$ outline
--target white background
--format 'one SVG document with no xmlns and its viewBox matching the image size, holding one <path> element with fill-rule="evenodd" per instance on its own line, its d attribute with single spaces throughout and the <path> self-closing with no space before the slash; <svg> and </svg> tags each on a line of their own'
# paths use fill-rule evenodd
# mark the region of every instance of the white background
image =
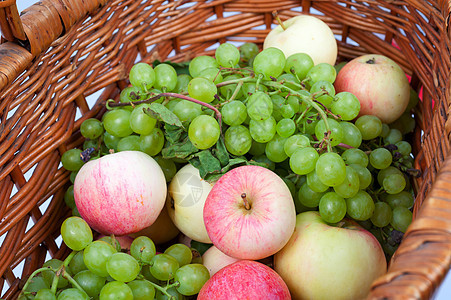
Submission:
<svg viewBox="0 0 451 300">
<path fill-rule="evenodd" d="M 449 273 L 445 279 L 441 286 L 437 291 L 435 297 L 432 299 L 437 300 L 447 300 L 451 299 L 451 273 Z M 19 11 L 20 11 L 37 2 L 37 0 L 18 0 L 16 1 Z M 1 240 L 0 243 L 1 245 Z"/>
</svg>

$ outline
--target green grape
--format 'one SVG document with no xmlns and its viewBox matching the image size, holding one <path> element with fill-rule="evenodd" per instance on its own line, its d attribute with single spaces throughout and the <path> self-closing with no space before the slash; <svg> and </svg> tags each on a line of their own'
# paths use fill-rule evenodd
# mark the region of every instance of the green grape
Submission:
<svg viewBox="0 0 451 300">
<path fill-rule="evenodd" d="M 377 175 L 377 180 L 380 186 L 381 185 L 382 187 L 385 177 L 391 174 L 397 174 L 402 175 L 402 172 L 398 169 L 396 167 L 390 166 L 389 167 L 379 170 L 378 174 Z"/>
<path fill-rule="evenodd" d="M 156 77 L 154 69 L 149 64 L 140 62 L 142 63 L 140 63 L 135 64 L 130 70 L 129 75 L 129 80 L 132 85 L 139 88 L 144 91 L 150 90 L 152 87 L 155 81 L 155 77 Z"/>
<path fill-rule="evenodd" d="M 355 126 L 359 129 L 362 135 L 362 139 L 365 140 L 370 140 L 375 138 L 379 136 L 382 130 L 382 123 L 380 119 L 376 116 L 372 115 L 363 115 L 358 118 L 355 122 Z"/>
<path fill-rule="evenodd" d="M 271 99 L 268 95 L 263 92 L 256 92 L 251 95 L 248 99 L 246 106 L 247 112 L 249 116 L 252 120 L 261 121 L 265 120 L 272 116 L 273 108 L 273 104 Z"/>
<path fill-rule="evenodd" d="M 359 176 L 357 172 L 351 167 L 350 166 L 346 166 L 346 173 L 344 181 L 342 183 L 338 185 L 333 187 L 334 191 L 339 195 L 344 198 L 348 198 L 352 197 L 356 195 L 360 188 Z"/>
<path fill-rule="evenodd" d="M 164 145 L 165 141 L 164 135 L 163 131 L 159 128 L 154 128 L 150 134 L 146 135 L 141 135 L 139 138 L 139 150 L 151 156 L 154 156 L 158 154 L 162 149 Z"/>
<path fill-rule="evenodd" d="M 318 177 L 315 170 L 313 170 L 313 171 L 307 174 L 306 177 L 306 182 L 309 188 L 314 191 L 318 193 L 322 193 L 328 190 L 330 188 L 329 187 L 321 182 Z"/>
<path fill-rule="evenodd" d="M 211 67 L 212 68 L 207 68 L 201 71 L 198 77 L 206 78 L 215 84 L 217 84 L 223 81 L 223 77 L 221 73 L 219 68 Z"/>
<path fill-rule="evenodd" d="M 201 150 L 207 149 L 213 146 L 218 141 L 220 134 L 220 128 L 218 123 L 215 118 L 208 115 L 200 115 L 193 120 L 189 126 L 188 133 L 189 138 L 195 147 Z"/>
<path fill-rule="evenodd" d="M 205 78 L 201 77 L 194 77 L 190 82 L 188 85 L 188 90 L 189 96 L 198 100 L 208 103 L 212 102 L 215 98 L 215 96 L 217 93 L 217 89 L 215 84 L 209 80 Z"/>
<path fill-rule="evenodd" d="M 358 164 L 364 167 L 368 167 L 369 160 L 368 156 L 365 152 L 360 149 L 356 148 L 351 148 L 346 150 L 342 153 L 342 157 L 345 162 L 347 165 L 354 164 Z"/>
<path fill-rule="evenodd" d="M 319 63 L 312 67 L 308 72 L 306 76 L 307 79 L 308 77 L 308 82 L 311 86 L 315 84 L 317 82 L 321 80 L 327 81 L 331 83 L 334 83 L 336 76 L 336 72 L 335 68 L 331 65 L 327 63 Z"/>
<path fill-rule="evenodd" d="M 112 135 L 119 137 L 124 137 L 132 134 L 133 132 L 130 126 L 130 120 L 131 112 L 127 110 L 123 109 L 115 109 L 105 113 L 103 118 L 103 122 L 105 130 Z"/>
<path fill-rule="evenodd" d="M 300 86 L 300 82 L 295 75 L 288 73 L 282 73 L 281 75 L 277 77 L 277 81 L 283 84 L 284 86 L 293 90 L 298 90 Z M 296 97 L 294 96 L 288 96 L 291 97 Z"/>
<path fill-rule="evenodd" d="M 156 295 L 155 299 L 158 300 L 182 300 L 186 299 L 186 297 L 182 295 L 177 291 L 175 287 L 170 287 L 172 288 L 166 289 L 167 293 L 171 295 L 171 298 L 169 298 L 159 290 L 156 291 Z"/>
<path fill-rule="evenodd" d="M 253 69 L 256 75 L 263 75 L 263 79 L 270 80 L 272 76 L 272 78 L 276 78 L 281 75 L 284 69 L 286 60 L 284 53 L 278 48 L 271 47 L 263 50 L 255 56 L 253 63 Z"/>
<path fill-rule="evenodd" d="M 360 131 L 354 124 L 350 122 L 346 122 L 342 121 L 343 122 L 339 122 L 343 132 L 343 136 L 342 143 L 349 146 L 357 148 L 361 146 L 362 140 L 362 136 Z"/>
<path fill-rule="evenodd" d="M 74 184 L 76 176 L 78 173 L 78 171 L 72 171 L 70 174 L 70 181 L 73 185 Z"/>
<path fill-rule="evenodd" d="M 412 193 L 405 191 L 401 191 L 400 193 L 394 194 L 388 194 L 384 200 L 393 210 L 396 207 L 404 207 L 409 209 L 413 207 L 414 202 L 414 198 L 412 194 Z"/>
<path fill-rule="evenodd" d="M 277 134 L 275 134 L 272 140 L 267 143 L 265 149 L 265 153 L 267 157 L 268 158 L 272 161 L 276 163 L 279 163 L 283 161 L 288 158 L 288 157 L 284 150 L 284 145 L 286 141 L 286 138 L 282 137 Z"/>
<path fill-rule="evenodd" d="M 175 258 L 178 262 L 180 267 L 181 267 L 190 263 L 192 259 L 192 253 L 190 248 L 184 244 L 178 243 L 177 243 L 168 247 L 164 252 L 164 253 L 169 255 Z"/>
<path fill-rule="evenodd" d="M 336 94 L 333 102 L 331 106 L 331 111 L 335 114 L 340 116 L 343 120 L 348 121 L 352 120 L 357 117 L 360 111 L 360 103 L 356 96 L 349 92 L 341 92 Z"/>
<path fill-rule="evenodd" d="M 74 207 L 72 210 L 72 216 L 76 217 L 80 217 L 81 219 L 81 216 L 77 208 L 78 207 Z"/>
<path fill-rule="evenodd" d="M 113 246 L 116 250 L 118 252 L 122 251 L 121 250 L 121 246 L 118 240 L 112 236 L 103 236 L 97 240 L 102 241 L 104 241 L 108 243 Z"/>
<path fill-rule="evenodd" d="M 149 281 L 145 280 L 135 280 L 128 283 L 128 287 L 132 290 L 134 300 L 153 300 L 155 296 L 155 289 L 154 287 Z"/>
<path fill-rule="evenodd" d="M 257 45 L 257 44 L 251 42 L 247 42 L 245 43 L 239 47 L 240 57 L 242 61 L 246 63 L 247 62 L 257 55 L 259 53 L 259 49 Z"/>
<path fill-rule="evenodd" d="M 275 163 L 268 158 L 267 158 L 265 154 L 264 154 L 257 156 L 253 156 L 252 159 L 253 161 L 265 164 L 266 165 L 264 166 L 273 171 L 275 170 Z"/>
<path fill-rule="evenodd" d="M 372 150 L 369 156 L 370 165 L 377 169 L 384 169 L 390 166 L 392 162 L 392 155 L 389 150 L 388 150 L 384 148 L 379 148 Z"/>
<path fill-rule="evenodd" d="M 81 156 L 82 150 L 74 148 L 70 149 L 63 153 L 61 157 L 61 161 L 64 168 L 69 171 L 78 171 L 84 164 L 84 163 L 81 158 Z"/>
<path fill-rule="evenodd" d="M 102 241 L 94 241 L 85 248 L 83 257 L 86 267 L 95 274 L 96 274 L 102 277 L 106 277 L 109 275 L 107 271 L 106 265 L 108 260 L 113 254 L 117 252 L 115 248 L 110 244 L 106 242 Z"/>
<path fill-rule="evenodd" d="M 155 127 L 157 120 L 146 113 L 147 110 L 150 109 L 150 104 L 144 103 L 136 106 L 133 110 L 130 115 L 130 127 L 135 133 L 139 134 L 143 134 L 145 135 L 150 133 Z"/>
<path fill-rule="evenodd" d="M 111 281 L 104 285 L 105 286 L 100 290 L 99 300 L 133 300 L 133 293 L 131 289 L 128 285 L 123 282 L 117 281 Z"/>
<path fill-rule="evenodd" d="M 118 252 L 110 256 L 106 264 L 106 268 L 110 276 L 115 280 L 123 282 L 130 282 L 136 278 L 140 271 L 140 267 L 138 261 L 132 256 L 126 253 Z"/>
<path fill-rule="evenodd" d="M 173 66 L 170 65 L 165 63 L 162 63 L 157 65 L 154 69 L 155 73 L 155 81 L 154 86 L 156 89 L 163 90 L 167 92 L 170 92 L 174 90 L 176 86 L 177 82 L 177 75 L 176 71 Z"/>
<path fill-rule="evenodd" d="M 258 156 L 264 154 L 265 152 L 266 147 L 266 143 L 259 143 L 254 140 L 252 140 L 252 143 L 250 148 L 248 152 L 252 155 L 254 156 Z"/>
<path fill-rule="evenodd" d="M 208 270 L 204 265 L 200 264 L 188 264 L 179 268 L 176 272 L 174 276 L 175 281 L 179 282 L 181 284 L 176 288 L 179 293 L 183 295 L 190 296 L 197 294 L 208 280 L 210 278 L 210 274 Z"/>
<path fill-rule="evenodd" d="M 291 95 L 288 97 L 286 102 L 292 107 L 295 113 L 298 113 L 300 110 L 300 101 L 299 97 Z"/>
<path fill-rule="evenodd" d="M 177 76 L 177 80 L 176 85 L 173 91 L 173 92 L 181 94 L 187 94 L 188 92 L 188 85 L 190 81 L 192 78 L 190 75 L 186 74 L 180 74 Z"/>
<path fill-rule="evenodd" d="M 289 136 L 284 145 L 284 150 L 286 154 L 290 157 L 291 157 L 294 152 L 298 149 L 306 147 L 310 147 L 310 140 L 307 136 L 299 134 Z"/>
<path fill-rule="evenodd" d="M 62 223 L 61 228 L 61 233 L 63 240 L 67 246 L 71 249 L 75 251 L 79 251 L 84 249 L 88 245 L 92 242 L 93 238 L 92 230 L 86 222 L 82 218 L 76 217 L 69 217 Z"/>
<path fill-rule="evenodd" d="M 265 92 L 268 90 L 266 86 L 264 85 L 259 84 L 257 88 L 256 83 L 252 82 L 244 82 L 241 88 L 239 95 L 249 96 L 256 92 L 257 91 Z"/>
<path fill-rule="evenodd" d="M 342 220 L 346 214 L 347 206 L 346 208 L 346 203 L 345 199 L 334 192 L 328 192 L 323 194 L 319 202 L 319 212 L 323 220 L 328 223 L 336 223 Z"/>
<path fill-rule="evenodd" d="M 140 137 L 136 135 L 131 135 L 129 136 L 128 136 L 121 138 L 117 145 L 117 152 L 126 151 L 140 151 Z"/>
<path fill-rule="evenodd" d="M 221 110 L 222 120 L 225 124 L 232 126 L 236 126 L 241 124 L 246 120 L 247 116 L 247 114 L 246 105 L 240 101 L 236 100 L 234 100 L 225 104 L 224 104 Z"/>
<path fill-rule="evenodd" d="M 83 137 L 93 140 L 99 137 L 103 134 L 104 130 L 102 123 L 97 119 L 93 118 L 89 118 L 82 122 L 80 126 L 80 131 Z"/>
<path fill-rule="evenodd" d="M 277 122 L 276 129 L 277 133 L 282 137 L 287 138 L 293 135 L 296 129 L 296 125 L 294 121 L 291 119 L 284 118 Z"/>
<path fill-rule="evenodd" d="M 405 141 L 400 141 L 394 144 L 399 148 L 396 150 L 404 156 L 408 156 L 411 154 L 412 150 L 412 148 L 409 142 Z"/>
<path fill-rule="evenodd" d="M 46 281 L 42 276 L 43 273 L 41 271 L 41 276 L 34 276 L 33 278 L 29 279 L 29 283 L 25 290 L 24 291 L 32 293 L 35 293 L 42 289 L 49 289 L 50 287 L 50 285 L 46 283 Z M 46 272 L 50 272 L 52 271 L 48 271 Z"/>
<path fill-rule="evenodd" d="M 321 120 L 319 113 L 312 111 L 310 111 L 306 113 L 304 117 L 304 121 L 305 121 L 302 126 L 304 127 L 303 132 L 304 133 L 312 135 L 316 133 L 315 132 L 316 126 L 319 120 Z"/>
<path fill-rule="evenodd" d="M 160 280 L 165 281 L 169 280 L 173 278 L 177 269 L 179 269 L 179 264 L 177 260 L 173 257 L 167 254 L 158 254 L 154 256 L 151 260 L 150 267 L 150 272 L 156 279 Z"/>
<path fill-rule="evenodd" d="M 79 272 L 73 277 L 74 279 L 90 297 L 96 298 L 100 293 L 100 291 L 105 284 L 106 282 L 106 278 L 95 274 L 88 270 L 84 270 L 80 272 Z"/>
<path fill-rule="evenodd" d="M 400 117 L 389 125 L 390 128 L 399 130 L 402 134 L 406 134 L 414 131 L 416 124 L 414 115 L 410 112 L 404 112 Z"/>
<path fill-rule="evenodd" d="M 376 202 L 375 205 L 373 214 L 370 219 L 371 219 L 372 224 L 377 227 L 384 227 L 390 224 L 390 222 L 392 218 L 392 210 L 390 206 L 387 203 L 383 202 Z"/>
<path fill-rule="evenodd" d="M 249 126 L 249 130 L 252 138 L 256 141 L 260 143 L 266 143 L 270 141 L 274 136 L 276 132 L 276 123 L 275 119 L 272 116 L 267 119 L 262 121 L 250 120 Z"/>
<path fill-rule="evenodd" d="M 143 264 L 141 270 L 141 275 L 143 275 L 145 279 L 154 283 L 160 284 L 159 283 L 161 282 L 153 276 L 150 272 L 150 266 L 147 264 Z"/>
<path fill-rule="evenodd" d="M 195 248 L 191 247 L 192 257 L 193 257 L 190 263 L 198 263 L 203 264 L 203 260 L 199 250 L 198 250 Z"/>
<path fill-rule="evenodd" d="M 105 131 L 103 135 L 103 140 L 107 148 L 110 149 L 117 150 L 117 145 L 119 142 L 121 138 L 113 135 Z"/>
<path fill-rule="evenodd" d="M 74 196 L 74 186 L 72 183 L 67 189 L 64 195 L 64 200 L 67 206 L 72 209 L 72 208 L 76 207 Z"/>
<path fill-rule="evenodd" d="M 219 68 L 219 66 L 215 58 L 214 58 L 210 56 L 202 55 L 194 58 L 193 58 L 189 64 L 189 72 L 192 77 L 198 77 L 201 71 L 207 68 L 213 67 L 218 68 Z"/>
<path fill-rule="evenodd" d="M 360 221 L 364 221 L 370 219 L 373 214 L 375 207 L 374 201 L 370 195 L 366 191 L 360 190 L 352 197 L 346 199 L 347 213 L 350 217 L 356 220 Z"/>
<path fill-rule="evenodd" d="M 245 126 L 241 125 L 232 126 L 227 129 L 225 133 L 224 138 L 225 145 L 228 151 L 233 155 L 240 156 L 246 154 L 250 149 L 252 145 L 252 138 L 248 130 Z"/>
<path fill-rule="evenodd" d="M 299 80 L 303 80 L 307 75 L 307 74 L 314 65 L 313 59 L 307 54 L 305 53 L 297 53 L 289 56 L 286 60 L 284 67 L 284 71 L 288 73 L 290 73 L 296 75 Z"/>
<path fill-rule="evenodd" d="M 327 189 L 323 192 L 317 192 L 311 189 L 308 184 L 309 183 L 305 182 L 301 186 L 298 192 L 298 199 L 301 204 L 309 208 L 313 208 L 318 207 L 321 198 L 325 193 L 328 189 Z"/>
<path fill-rule="evenodd" d="M 331 145 L 331 146 L 335 146 L 342 142 L 343 138 L 343 130 L 341 126 L 340 127 L 340 123 L 333 119 L 329 118 L 327 118 L 327 122 L 329 126 L 330 133 L 329 137 Z M 325 121 L 322 119 L 320 120 L 319 120 L 315 127 L 315 132 L 316 138 L 320 141 L 324 140 L 325 135 L 328 131 L 326 127 Z"/>
<path fill-rule="evenodd" d="M 148 99 L 148 94 L 140 89 L 139 87 L 132 86 L 128 86 L 121 91 L 120 96 L 120 103 L 128 103 L 145 100 Z M 130 106 L 125 106 L 121 108 L 131 111 L 133 110 L 133 108 L 130 104 Z"/>
<path fill-rule="evenodd" d="M 174 109 L 175 107 L 182 99 L 173 98 L 169 100 L 170 101 L 165 104 L 166 108 L 172 112 L 174 112 Z M 186 92 L 187 94 L 187 91 Z"/>
<path fill-rule="evenodd" d="M 54 293 L 51 289 L 45 288 L 47 289 L 42 289 L 37 292 L 34 298 L 36 300 L 55 300 L 57 299 Z"/>
<path fill-rule="evenodd" d="M 385 191 L 389 194 L 397 194 L 404 190 L 404 189 L 406 185 L 406 181 L 404 177 L 404 175 L 398 174 L 388 174 L 383 180 L 383 187 Z"/>
<path fill-rule="evenodd" d="M 173 113 L 183 122 L 185 121 L 190 122 L 196 117 L 202 114 L 202 110 L 201 105 L 198 104 L 187 100 L 182 100 L 176 104 L 173 109 Z"/>
<path fill-rule="evenodd" d="M 83 251 L 78 251 L 73 257 L 71 261 L 69 263 L 69 267 L 73 274 L 77 274 L 82 271 L 87 269 L 86 265 L 84 264 L 83 255 Z"/>
<path fill-rule="evenodd" d="M 321 92 L 326 93 L 319 96 L 315 96 L 315 99 L 325 106 L 325 107 L 330 108 L 334 99 L 335 93 L 336 92 L 334 87 L 332 83 L 328 81 L 324 80 L 320 80 L 315 83 L 315 85 L 314 83 L 310 89 L 310 93 L 312 94 Z"/>
<path fill-rule="evenodd" d="M 57 300 L 73 300 L 75 299 L 80 300 L 89 300 L 90 298 L 86 293 L 76 288 L 67 288 L 69 289 L 62 290 L 60 294 L 58 295 Z M 104 299 L 100 298 L 98 299 L 102 299 L 103 300 Z"/>
<path fill-rule="evenodd" d="M 155 255 L 156 253 L 156 248 L 154 243 L 149 237 L 145 236 L 140 236 L 136 238 L 135 238 L 132 243 L 130 247 L 130 253 L 136 260 L 141 261 L 148 264 Z"/>
<path fill-rule="evenodd" d="M 372 175 L 368 168 L 361 166 L 363 165 L 357 164 L 349 164 L 349 166 L 353 168 L 356 171 L 359 178 L 359 189 L 363 190 L 367 188 L 372 182 Z"/>
<path fill-rule="evenodd" d="M 412 212 L 408 209 L 404 207 L 400 206 L 393 208 L 392 214 L 392 218 L 390 222 L 394 229 L 402 232 L 405 233 L 409 225 L 411 224 L 412 220 Z"/>
<path fill-rule="evenodd" d="M 216 60 L 220 66 L 227 68 L 232 68 L 236 65 L 237 65 L 240 59 L 240 52 L 238 48 L 232 44 L 228 43 L 221 43 L 215 51 L 215 56 Z"/>
<path fill-rule="evenodd" d="M 306 175 L 314 170 L 319 156 L 318 152 L 312 147 L 303 147 L 305 148 L 300 148 L 295 151 L 291 156 L 289 161 L 291 170 L 295 173 L 299 175 Z"/>
<path fill-rule="evenodd" d="M 219 90 L 220 94 L 226 99 L 229 99 L 233 94 L 237 88 L 238 87 L 238 83 L 230 83 L 228 84 L 220 87 Z M 243 76 L 237 74 L 233 74 L 225 77 L 224 76 L 223 82 L 226 82 L 234 80 L 241 79 L 242 77 Z M 239 99 L 241 98 L 243 94 L 241 89 L 239 89 L 236 94 L 235 99 Z"/>
<path fill-rule="evenodd" d="M 271 96 L 271 99 L 273 103 L 273 114 L 272 114 L 276 121 L 281 121 L 279 120 L 283 119 L 282 112 L 282 105 L 283 107 L 285 103 L 285 99 L 281 96 L 276 94 Z"/>
<path fill-rule="evenodd" d="M 58 259 L 50 259 L 43 264 L 43 268 L 48 267 L 53 269 L 54 271 L 51 270 L 46 270 L 41 272 L 41 275 L 44 280 L 45 284 L 49 287 L 51 287 L 53 280 L 55 276 L 55 271 L 56 271 L 62 267 L 63 263 L 64 262 Z M 61 276 L 58 281 L 58 283 L 57 287 L 59 288 L 63 288 L 67 286 L 69 282 L 66 279 Z M 66 269 L 71 274 L 70 270 Z"/>
<path fill-rule="evenodd" d="M 319 156 L 318 160 L 317 160 L 315 169 L 318 177 L 322 183 L 326 185 L 331 187 L 336 186 L 340 184 L 344 181 L 346 173 L 346 166 L 343 160 L 339 154 L 333 152 L 329 152 L 323 154 Z"/>
<path fill-rule="evenodd" d="M 157 162 L 161 168 L 164 174 L 166 181 L 166 182 L 170 182 L 175 175 L 177 171 L 177 168 L 173 160 L 171 159 L 166 159 L 161 156 L 155 156 L 154 158 Z"/>
<path fill-rule="evenodd" d="M 294 114 L 295 116 L 295 111 L 293 107 L 292 106 L 288 104 L 283 104 L 280 110 L 280 112 L 282 117 L 285 118 L 289 118 L 287 119 L 293 118 Z"/>
<path fill-rule="evenodd" d="M 385 138 L 387 136 L 388 136 L 390 129 L 389 125 L 388 125 L 384 123 L 382 123 L 382 129 L 380 134 L 379 135 L 380 137 Z"/>
<path fill-rule="evenodd" d="M 387 144 L 395 144 L 401 141 L 402 141 L 403 137 L 401 132 L 397 129 L 390 129 L 388 134 L 384 139 L 384 143 Z"/>
</svg>

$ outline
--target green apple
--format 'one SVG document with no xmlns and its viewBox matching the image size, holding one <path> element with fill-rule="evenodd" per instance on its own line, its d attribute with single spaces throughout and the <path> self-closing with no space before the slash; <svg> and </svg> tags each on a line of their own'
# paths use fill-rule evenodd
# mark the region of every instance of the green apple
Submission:
<svg viewBox="0 0 451 300">
<path fill-rule="evenodd" d="M 287 284 L 294 299 L 364 299 L 368 293 L 371 285 L 374 280 L 385 273 L 387 268 L 386 259 L 382 247 L 374 236 L 368 231 L 353 221 L 345 219 L 337 224 L 329 224 L 324 221 L 316 210 L 297 214 L 295 231 L 289 241 L 282 250 L 274 255 L 274 268 Z"/>
<path fill-rule="evenodd" d="M 334 34 L 328 25 L 323 21 L 317 17 L 306 15 L 301 15 L 291 18 L 283 22 L 283 27 L 279 25 L 270 31 L 266 37 L 264 42 L 263 49 L 271 47 L 278 48 L 283 51 L 286 57 L 296 53 L 306 53 L 312 58 L 315 65 L 321 63 L 328 63 L 334 66 L 337 56 L 337 43 Z"/>
</svg>

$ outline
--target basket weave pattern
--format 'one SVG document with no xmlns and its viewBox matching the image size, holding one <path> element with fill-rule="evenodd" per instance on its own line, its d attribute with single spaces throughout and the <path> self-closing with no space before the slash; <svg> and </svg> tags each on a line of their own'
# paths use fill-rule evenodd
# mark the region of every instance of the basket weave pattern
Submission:
<svg viewBox="0 0 451 300">
<path fill-rule="evenodd" d="M 106 99 L 118 99 L 120 90 L 128 85 L 127 72 L 137 60 L 151 63 L 155 60 L 181 62 L 203 54 L 212 54 L 216 45 L 228 41 L 261 43 L 275 22 L 271 11 L 277 10 L 282 20 L 304 13 L 316 15 L 328 23 L 338 38 L 339 60 L 348 60 L 367 53 L 379 53 L 391 57 L 412 77 L 411 84 L 418 92 L 422 87 L 423 99 L 415 110 L 417 125 L 413 138 L 416 168 L 421 169 L 421 176 L 413 181 L 417 196 L 414 209 L 414 220 L 392 260 L 387 274 L 374 282 L 369 299 L 429 299 L 451 266 L 451 161 L 449 157 L 451 124 L 450 115 L 450 56 L 451 42 L 450 21 L 451 5 L 449 1 L 396 1 L 303 1 L 287 0 L 277 1 L 255 0 L 166 1 L 158 0 L 139 1 L 133 0 L 44 0 L 29 8 L 19 17 L 14 0 L 0 1 L 0 24 L 3 38 L 0 47 L 0 237 L 4 238 L 0 248 L 0 292 L 6 284 L 7 290 L 1 298 L 16 299 L 28 275 L 45 261 L 46 254 L 59 259 L 68 254 L 68 249 L 56 241 L 61 223 L 69 213 L 62 199 L 69 182 L 69 173 L 59 165 L 61 153 L 82 143 L 79 127 L 84 119 L 102 116 Z M 12 271 L 23 262 L 23 271 L 18 277 Z M 90 108 L 87 100 L 90 96 L 97 99 Z"/>
</svg>

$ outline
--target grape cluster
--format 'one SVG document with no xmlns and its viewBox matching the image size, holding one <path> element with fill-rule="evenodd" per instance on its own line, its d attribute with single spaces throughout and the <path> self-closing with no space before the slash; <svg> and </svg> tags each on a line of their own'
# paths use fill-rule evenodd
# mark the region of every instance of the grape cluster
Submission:
<svg viewBox="0 0 451 300">
<path fill-rule="evenodd" d="M 87 223 L 80 217 L 73 216 L 66 219 L 61 226 L 61 233 L 64 243 L 73 251 L 64 261 L 57 259 L 51 259 L 45 262 L 42 268 L 35 271 L 28 280 L 19 299 L 56 299 L 60 300 L 75 299 L 180 299 L 197 294 L 210 276 L 208 269 L 204 266 L 200 255 L 184 244 L 179 243 L 173 244 L 166 248 L 163 253 L 157 253 L 155 245 L 151 239 L 145 236 L 136 237 L 131 244 L 128 251 L 122 250 L 118 241 L 112 236 L 105 236 L 93 242 L 93 233 Z"/>
<path fill-rule="evenodd" d="M 160 63 L 154 67 L 145 63 L 138 63 L 131 68 L 129 78 L 131 85 L 120 92 L 119 103 L 107 102 L 108 109 L 101 120 L 89 119 L 82 123 L 80 132 L 86 139 L 82 149 L 71 149 L 62 155 L 62 165 L 73 173 L 72 180 L 81 166 L 87 161 L 112 152 L 130 150 L 143 151 L 156 159 L 164 171 L 167 181 L 171 180 L 178 168 L 186 163 L 192 163 L 198 153 L 208 151 L 217 156 L 218 145 L 223 143 L 228 155 L 226 162 L 257 164 L 270 168 L 282 177 L 292 192 L 297 211 L 318 210 L 327 223 L 338 223 L 345 217 L 352 218 L 377 235 L 382 244 L 386 244 L 392 232 L 405 232 L 412 219 L 413 193 L 409 178 L 414 174 L 412 148 L 405 138 L 413 129 L 415 122 L 410 111 L 419 98 L 412 89 L 411 102 L 403 115 L 392 124 L 384 124 L 377 116 L 367 115 L 359 116 L 360 104 L 356 96 L 349 92 L 336 93 L 333 84 L 339 67 L 324 63 L 315 65 L 309 54 L 299 53 L 286 57 L 278 48 L 268 48 L 261 51 L 255 43 L 245 43 L 239 48 L 229 43 L 223 43 L 217 49 L 214 57 L 205 55 L 197 56 L 189 62 L 184 73 L 178 72 L 170 62 Z M 77 216 L 72 189 L 68 188 L 65 199 Z M 222 159 L 220 168 L 212 172 L 220 175 L 233 166 L 224 164 Z M 158 112 L 153 105 L 161 105 Z M 202 160 L 196 165 L 202 167 Z"/>
</svg>

